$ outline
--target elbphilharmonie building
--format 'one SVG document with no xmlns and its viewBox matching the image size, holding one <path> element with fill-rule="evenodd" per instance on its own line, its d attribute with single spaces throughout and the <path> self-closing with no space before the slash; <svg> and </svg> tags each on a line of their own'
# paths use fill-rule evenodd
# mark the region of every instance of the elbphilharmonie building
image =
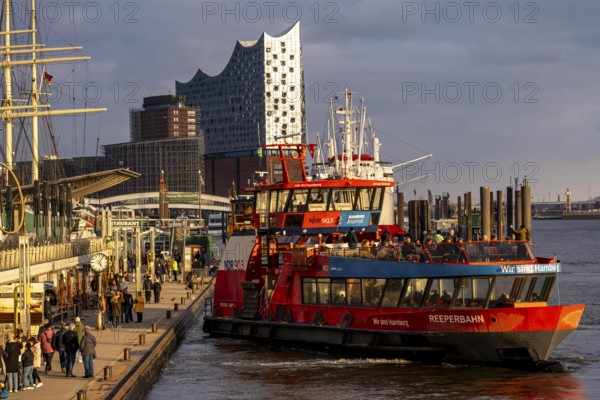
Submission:
<svg viewBox="0 0 600 400">
<path fill-rule="evenodd" d="M 176 95 L 185 96 L 186 104 L 199 110 L 198 124 L 205 144 L 206 192 L 226 196 L 232 182 L 244 187 L 254 172 L 261 169 L 275 175 L 279 172 L 278 159 L 267 152 L 263 157 L 258 157 L 257 148 L 266 144 L 306 142 L 306 131 L 302 58 L 299 21 L 292 26 L 282 33 L 272 36 L 264 32 L 259 39 L 254 41 L 238 41 L 228 63 L 221 73 L 215 76 L 209 76 L 200 69 L 189 82 L 176 82 Z"/>
</svg>

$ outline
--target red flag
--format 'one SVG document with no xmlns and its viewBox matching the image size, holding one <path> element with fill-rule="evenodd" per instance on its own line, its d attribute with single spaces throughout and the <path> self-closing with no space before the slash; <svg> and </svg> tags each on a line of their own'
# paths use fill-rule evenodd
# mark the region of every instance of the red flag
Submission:
<svg viewBox="0 0 600 400">
<path fill-rule="evenodd" d="M 50 85 L 52 80 L 53 76 L 48 74 L 49 73 L 44 72 L 44 82 L 48 85 Z"/>
</svg>

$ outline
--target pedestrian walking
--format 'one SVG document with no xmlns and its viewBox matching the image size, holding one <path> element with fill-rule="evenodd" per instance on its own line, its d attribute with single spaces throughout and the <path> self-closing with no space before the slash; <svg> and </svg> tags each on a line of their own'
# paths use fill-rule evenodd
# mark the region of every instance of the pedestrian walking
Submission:
<svg viewBox="0 0 600 400">
<path fill-rule="evenodd" d="M 40 342 L 36 341 L 36 339 L 32 337 L 28 341 L 27 343 L 32 352 L 34 357 L 33 360 L 33 370 L 31 374 L 33 378 L 33 387 L 35 388 L 43 386 L 43 383 L 40 376 L 38 371 L 41 367 L 42 355 L 42 351 L 41 347 Z M 23 382 L 25 382 L 25 374 L 23 374 L 24 378 L 23 377 Z"/>
<path fill-rule="evenodd" d="M 172 264 L 172 270 L 174 278 L 174 281 L 177 282 L 177 275 L 179 267 L 179 264 L 177 260 L 175 259 L 173 259 Z"/>
<path fill-rule="evenodd" d="M 93 378 L 94 374 L 93 358 L 95 358 L 96 354 L 96 339 L 91 332 L 91 328 L 86 326 L 84 331 L 84 335 L 80 344 L 80 349 L 82 354 L 85 373 L 84 378 Z"/>
<path fill-rule="evenodd" d="M 58 351 L 59 355 L 61 370 L 62 374 L 66 372 L 67 357 L 64 343 L 61 341 L 64 335 L 68 330 L 67 325 L 64 321 L 61 325 L 61 329 L 55 334 L 53 347 Z"/>
<path fill-rule="evenodd" d="M 143 287 L 145 292 L 145 299 L 146 303 L 149 303 L 151 299 L 153 287 L 152 286 L 152 282 L 151 277 L 147 275 L 143 283 Z"/>
<path fill-rule="evenodd" d="M 13 333 L 8 333 L 7 342 L 5 347 L 5 351 L 7 355 L 5 358 L 7 390 L 12 393 L 17 392 L 19 385 L 18 379 L 20 368 L 19 358 L 21 354 L 21 345 L 17 342 Z"/>
<path fill-rule="evenodd" d="M 26 350 L 21 354 L 21 361 L 23 369 L 22 380 L 22 390 L 27 390 L 32 389 L 35 387 L 33 375 L 34 365 L 34 355 L 31 349 L 32 346 L 30 342 L 27 342 L 26 346 Z M 29 380 L 29 386 L 27 383 Z"/>
<path fill-rule="evenodd" d="M 54 344 L 55 342 L 55 334 L 51 326 L 48 322 L 42 332 L 39 336 L 38 340 L 40 343 L 41 348 L 43 357 L 45 362 L 45 373 L 48 374 L 52 371 L 52 361 L 55 350 Z"/>
<path fill-rule="evenodd" d="M 154 295 L 154 303 L 157 304 L 159 303 L 160 299 L 160 295 L 162 288 L 161 284 L 160 284 L 159 280 L 155 280 L 155 281 L 152 286 Z"/>
<path fill-rule="evenodd" d="M 80 343 L 81 339 L 82 339 L 84 330 L 84 326 L 82 322 L 81 321 L 80 317 L 76 317 L 75 320 L 75 330 L 77 333 L 78 339 L 78 343 Z M 76 354 L 76 362 L 82 362 L 82 357 L 80 351 L 78 350 Z"/>
<path fill-rule="evenodd" d="M 112 322 L 113 328 L 117 328 L 119 326 L 122 312 L 122 305 L 124 301 L 123 297 L 120 291 L 117 291 L 115 295 L 111 301 L 111 308 Z"/>
<path fill-rule="evenodd" d="M 75 362 L 76 354 L 79 349 L 79 343 L 77 333 L 75 330 L 75 324 L 71 323 L 69 326 L 69 330 L 62 335 L 62 342 L 65 346 L 66 358 L 66 377 L 76 377 L 73 373 L 73 367 Z"/>
<path fill-rule="evenodd" d="M 144 296 L 143 296 L 141 291 L 138 291 L 137 294 L 135 301 L 135 311 L 137 315 L 137 323 L 141 323 L 143 318 L 143 314 L 145 305 Z"/>
<path fill-rule="evenodd" d="M 133 301 L 133 297 L 130 293 L 129 294 L 127 289 L 123 293 L 123 306 L 122 323 L 124 320 L 124 323 L 133 322 L 132 311 L 134 302 Z"/>
</svg>

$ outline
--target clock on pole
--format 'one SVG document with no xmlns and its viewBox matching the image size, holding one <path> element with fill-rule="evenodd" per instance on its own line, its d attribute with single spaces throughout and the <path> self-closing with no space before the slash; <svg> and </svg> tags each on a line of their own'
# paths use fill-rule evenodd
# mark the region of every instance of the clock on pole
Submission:
<svg viewBox="0 0 600 400">
<path fill-rule="evenodd" d="M 102 253 L 96 253 L 91 256 L 90 261 L 90 265 L 93 270 L 97 272 L 101 272 L 105 270 L 106 269 L 108 264 L 108 260 L 107 256 Z"/>
</svg>

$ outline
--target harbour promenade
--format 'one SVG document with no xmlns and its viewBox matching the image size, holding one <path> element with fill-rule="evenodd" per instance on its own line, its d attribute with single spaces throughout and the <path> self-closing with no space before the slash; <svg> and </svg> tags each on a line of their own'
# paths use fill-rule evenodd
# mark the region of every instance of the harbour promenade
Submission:
<svg viewBox="0 0 600 400">
<path fill-rule="evenodd" d="M 183 283 L 164 282 L 160 304 L 154 304 L 153 299 L 146 305 L 142 323 L 133 322 L 121 325 L 118 329 L 107 326 L 104 330 L 95 330 L 97 317 L 96 311 L 84 311 L 81 317 L 82 322 L 87 326 L 94 327 L 93 332 L 97 340 L 96 355 L 94 362 L 94 378 L 84 378 L 83 363 L 75 363 L 73 373 L 76 377 L 67 377 L 61 371 L 58 352 L 55 353 L 50 374 L 45 374 L 43 364 L 39 372 L 44 385 L 35 389 L 10 393 L 10 399 L 34 399 L 53 400 L 76 399 L 80 400 L 105 399 L 135 399 L 145 395 L 181 339 L 190 324 L 194 323 L 197 316 L 204 315 L 204 299 L 212 295 L 212 281 L 207 280 L 202 284 L 197 284 L 194 290 L 187 289 Z M 134 321 L 138 320 L 134 311 Z M 129 359 L 125 360 L 127 352 Z"/>
</svg>

